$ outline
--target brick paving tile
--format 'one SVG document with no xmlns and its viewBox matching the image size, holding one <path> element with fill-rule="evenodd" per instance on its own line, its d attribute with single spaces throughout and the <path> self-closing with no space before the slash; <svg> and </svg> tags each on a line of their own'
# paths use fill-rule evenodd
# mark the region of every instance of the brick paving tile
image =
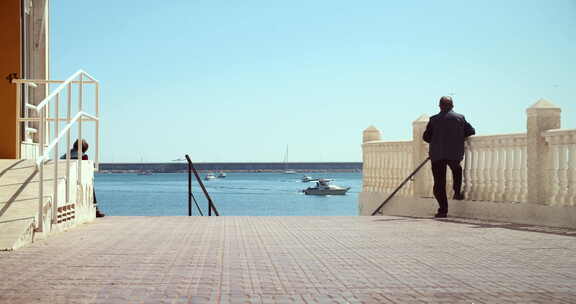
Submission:
<svg viewBox="0 0 576 304">
<path fill-rule="evenodd" d="M 566 230 L 458 219 L 442 220 L 393 217 L 108 217 L 13 252 L 0 252 L 0 303 L 239 303 L 419 303 L 576 303 L 576 233 Z"/>
</svg>

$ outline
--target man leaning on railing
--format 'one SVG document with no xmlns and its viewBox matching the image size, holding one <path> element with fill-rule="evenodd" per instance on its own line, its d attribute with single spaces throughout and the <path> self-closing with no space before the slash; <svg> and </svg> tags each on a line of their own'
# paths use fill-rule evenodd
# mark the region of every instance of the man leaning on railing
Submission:
<svg viewBox="0 0 576 304">
<path fill-rule="evenodd" d="M 71 150 L 69 151 L 70 157 L 70 159 L 78 159 L 79 152 L 78 149 L 79 143 L 78 145 L 78 140 L 76 140 L 73 145 Z M 88 143 L 83 139 L 82 140 L 82 154 L 81 159 L 84 160 L 88 160 L 88 156 L 86 153 L 89 147 Z M 93 203 L 96 208 L 96 217 L 103 217 L 106 215 L 100 211 L 98 207 L 95 191 L 95 190 L 93 190 Z M 67 158 L 67 154 L 65 154 L 60 157 L 61 159 L 65 159 Z"/>
<path fill-rule="evenodd" d="M 430 118 L 423 136 L 423 140 L 429 143 L 429 155 L 432 162 L 432 170 L 434 181 L 434 185 L 433 189 L 434 195 L 439 205 L 438 211 L 435 215 L 436 218 L 446 218 L 448 211 L 448 201 L 446 191 L 446 169 L 448 165 L 452 171 L 453 180 L 454 200 L 463 200 L 464 198 L 461 192 L 462 180 L 462 168 L 460 163 L 463 159 L 464 153 L 464 142 L 467 137 L 475 134 L 475 130 L 466 120 L 464 116 L 453 111 L 453 101 L 451 97 L 447 96 L 442 96 L 439 103 L 440 112 Z"/>
</svg>

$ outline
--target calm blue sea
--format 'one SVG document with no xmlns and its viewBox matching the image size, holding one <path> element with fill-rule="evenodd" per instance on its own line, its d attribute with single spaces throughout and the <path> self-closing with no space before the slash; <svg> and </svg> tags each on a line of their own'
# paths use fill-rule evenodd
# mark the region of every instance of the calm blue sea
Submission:
<svg viewBox="0 0 576 304">
<path fill-rule="evenodd" d="M 308 196 L 299 191 L 314 184 L 299 181 L 303 174 L 265 173 L 228 173 L 226 178 L 203 181 L 207 188 L 221 215 L 240 216 L 304 216 L 308 215 L 319 216 L 352 216 L 358 214 L 357 203 L 362 181 L 361 173 L 336 172 L 312 173 L 306 175 L 316 178 L 332 178 L 335 185 L 352 187 L 345 196 Z M 95 190 L 101 210 L 108 215 L 125 216 L 166 216 L 187 215 L 188 210 L 187 191 L 187 174 L 173 173 L 147 175 L 127 174 L 101 174 L 97 173 L 95 177 Z M 207 201 L 197 183 L 193 181 L 193 193 L 204 213 L 207 209 Z M 198 215 L 198 211 L 194 208 L 193 215 Z"/>
</svg>

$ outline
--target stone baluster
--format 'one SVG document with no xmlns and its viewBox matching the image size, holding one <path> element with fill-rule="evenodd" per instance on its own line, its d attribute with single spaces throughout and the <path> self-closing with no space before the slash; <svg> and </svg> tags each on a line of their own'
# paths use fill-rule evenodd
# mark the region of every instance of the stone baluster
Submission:
<svg viewBox="0 0 576 304">
<path fill-rule="evenodd" d="M 567 202 L 568 188 L 568 175 L 567 177 L 568 169 L 568 136 L 560 136 L 558 139 L 558 170 L 557 174 L 559 183 L 558 182 L 559 192 L 557 198 L 557 204 L 564 206 Z"/>
<path fill-rule="evenodd" d="M 484 148 L 484 156 L 485 154 L 484 163 L 484 183 L 483 200 L 490 201 L 492 192 L 493 178 L 494 178 L 492 173 L 493 163 L 492 161 L 493 157 L 492 149 L 489 145 Z"/>
<path fill-rule="evenodd" d="M 468 145 L 464 171 L 465 173 L 465 197 L 469 200 L 476 200 L 476 187 L 477 179 L 476 175 L 477 167 L 477 152 L 473 144 L 469 140 L 467 144 Z"/>
<path fill-rule="evenodd" d="M 363 187 L 363 191 L 369 191 L 370 187 L 371 174 L 370 173 L 370 165 L 371 161 L 370 156 L 370 147 L 365 145 L 362 149 L 362 156 L 363 164 L 362 162 Z"/>
<path fill-rule="evenodd" d="M 396 172 L 396 167 L 398 163 L 396 148 L 395 146 L 391 146 L 392 150 L 390 153 L 390 185 L 388 191 L 392 192 L 396 186 L 396 177 L 397 179 Z"/>
<path fill-rule="evenodd" d="M 561 114 L 561 109 L 547 100 L 541 99 L 527 109 L 527 189 L 528 193 L 527 198 L 529 203 L 545 204 L 550 195 L 547 194 L 546 171 L 545 172 L 548 146 L 542 134 L 543 131 L 560 128 Z"/>
<path fill-rule="evenodd" d="M 560 151 L 560 146 L 554 143 L 556 138 L 552 138 L 552 143 L 548 151 L 549 158 L 547 170 L 548 184 L 547 182 L 548 188 L 546 191 L 550 197 L 544 201 L 551 205 L 559 205 L 560 189 L 560 181 L 558 173 L 560 171 L 558 170 Z"/>
<path fill-rule="evenodd" d="M 522 147 L 518 146 L 518 142 L 516 139 L 515 144 L 513 151 L 513 167 L 511 171 L 512 172 L 511 177 L 512 185 L 511 190 L 511 194 L 508 200 L 515 202 L 519 202 L 521 199 L 522 180 L 521 175 L 521 153 Z"/>
<path fill-rule="evenodd" d="M 381 166 L 381 190 L 379 191 L 385 192 L 387 191 L 389 175 L 388 166 L 389 157 L 388 152 L 387 146 L 383 146 L 381 152 L 380 152 L 382 157 Z"/>
<path fill-rule="evenodd" d="M 488 150 L 486 146 L 482 145 L 479 148 L 480 157 L 479 160 L 479 187 L 478 198 L 482 201 L 487 200 L 488 180 L 487 180 L 489 172 L 488 173 L 488 168 L 487 164 L 489 164 L 488 157 Z"/>
<path fill-rule="evenodd" d="M 421 115 L 412 123 L 413 129 L 412 165 L 412 168 L 408 169 L 411 171 L 421 164 L 428 156 L 428 144 L 423 141 L 422 137 L 427 125 L 429 118 L 427 115 Z M 422 168 L 419 173 L 414 176 L 413 189 L 413 195 L 416 197 L 429 196 L 431 189 L 429 182 L 431 177 L 431 173 L 429 164 Z"/>
<path fill-rule="evenodd" d="M 567 206 L 576 206 L 576 144 L 575 140 L 576 135 L 572 135 L 571 141 L 568 147 L 568 192 Z"/>
<path fill-rule="evenodd" d="M 491 140 L 491 164 L 490 177 L 491 183 L 489 201 L 497 201 L 496 197 L 498 192 L 499 182 L 500 184 L 499 165 L 499 158 L 498 160 L 499 153 L 499 149 L 497 145 L 498 141 L 496 140 Z"/>
<path fill-rule="evenodd" d="M 521 149 L 521 160 L 520 175 L 521 181 L 520 202 L 528 202 L 528 163 L 527 165 L 528 157 L 528 147 L 526 146 Z"/>
<path fill-rule="evenodd" d="M 411 149 L 412 151 L 411 146 L 403 145 L 402 162 L 402 169 L 401 171 L 402 181 L 411 173 L 409 167 L 410 169 Z M 409 182 L 404 186 L 403 191 L 403 195 L 406 196 L 410 196 L 412 193 L 412 184 L 413 183 Z"/>
<path fill-rule="evenodd" d="M 373 162 L 371 150 L 372 150 L 372 146 L 368 146 L 366 144 L 363 148 L 363 167 L 362 171 L 363 179 L 363 188 L 367 191 L 371 191 L 372 182 L 373 178 L 372 173 L 372 162 Z"/>
<path fill-rule="evenodd" d="M 513 177 L 514 161 L 515 163 L 514 156 L 515 145 L 514 139 L 510 139 L 506 147 L 505 154 L 505 161 L 506 163 L 504 171 L 504 181 L 502 199 L 504 201 L 512 201 L 514 196 L 514 182 Z"/>
<path fill-rule="evenodd" d="M 379 146 L 375 144 L 370 147 L 371 149 L 371 160 L 372 158 L 371 165 L 371 191 L 376 192 L 378 191 L 380 179 L 379 168 L 380 164 L 380 159 Z"/>
<path fill-rule="evenodd" d="M 495 201 L 499 201 L 501 202 L 505 200 L 506 187 L 507 179 L 506 174 L 508 166 L 507 165 L 507 157 L 506 159 L 507 150 L 509 150 L 508 141 L 505 139 L 503 139 L 497 142 L 501 145 L 497 148 L 498 154 L 498 163 L 497 174 L 498 178 L 497 182 L 496 189 Z"/>
<path fill-rule="evenodd" d="M 386 191 L 386 181 L 388 177 L 388 167 L 387 169 L 386 165 L 388 162 L 388 154 L 386 150 L 386 146 L 381 144 L 378 148 L 378 166 L 376 174 L 377 174 L 378 178 L 378 192 L 382 192 Z"/>
</svg>

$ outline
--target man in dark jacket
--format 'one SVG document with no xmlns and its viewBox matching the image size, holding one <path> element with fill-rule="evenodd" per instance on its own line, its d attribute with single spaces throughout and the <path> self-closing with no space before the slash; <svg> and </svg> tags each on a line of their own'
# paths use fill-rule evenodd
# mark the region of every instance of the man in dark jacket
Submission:
<svg viewBox="0 0 576 304">
<path fill-rule="evenodd" d="M 439 208 L 435 217 L 439 218 L 443 218 L 447 217 L 448 209 L 448 201 L 446 191 L 446 169 L 448 165 L 452 171 L 453 181 L 454 199 L 461 200 L 464 198 L 461 192 L 462 178 L 462 168 L 459 163 L 463 160 L 464 152 L 464 142 L 467 137 L 475 134 L 475 129 L 466 121 L 464 116 L 452 111 L 453 107 L 452 97 L 444 96 L 439 101 L 440 113 L 431 117 L 422 138 L 430 144 L 429 149 L 429 155 L 432 162 L 432 169 L 434 180 L 434 195 L 439 204 Z"/>
</svg>

